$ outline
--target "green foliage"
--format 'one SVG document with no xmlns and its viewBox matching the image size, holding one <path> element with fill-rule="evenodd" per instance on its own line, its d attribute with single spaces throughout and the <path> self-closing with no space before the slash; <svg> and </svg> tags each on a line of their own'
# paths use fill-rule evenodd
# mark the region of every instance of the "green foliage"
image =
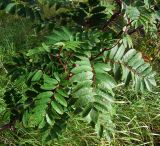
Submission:
<svg viewBox="0 0 160 146">
<path fill-rule="evenodd" d="M 143 92 L 146 87 L 150 92 L 152 90 L 152 86 L 156 86 L 156 83 L 154 78 L 155 74 L 156 73 L 152 71 L 152 67 L 142 59 L 142 54 L 133 49 L 131 49 L 127 52 L 125 52 L 125 47 L 123 42 L 120 47 L 116 46 L 110 52 L 106 52 L 109 54 L 104 54 L 108 56 L 108 62 L 112 62 L 113 64 L 113 71 L 116 79 L 121 78 L 125 85 L 128 85 L 131 79 L 132 79 L 133 83 L 133 87 L 137 90 L 135 91 L 141 91 Z M 122 72 L 121 73 L 120 68 L 122 68 Z"/>
<path fill-rule="evenodd" d="M 88 1 L 88 3 L 79 3 L 79 7 L 74 11 L 76 11 L 73 17 L 73 20 L 77 23 L 86 27 L 90 27 L 103 25 L 101 24 L 104 23 L 106 16 L 107 16 L 105 12 L 106 8 L 105 6 L 101 6 L 99 0 L 94 1 L 90 0 L 92 1 Z"/>
<path fill-rule="evenodd" d="M 106 4 L 102 3 L 98 0 L 90 0 L 83 2 L 54 2 L 40 1 L 33 3 L 20 1 L 16 1 L 6 4 L 2 7 L 6 12 L 23 17 L 34 19 L 35 26 L 42 32 L 48 29 L 48 34 L 45 40 L 37 48 L 31 47 L 24 51 L 20 51 L 17 56 L 13 56 L 13 61 L 5 63 L 5 68 L 9 77 L 11 78 L 11 84 L 8 84 L 3 98 L 8 110 L 4 113 L 5 117 L 4 121 L 13 124 L 23 125 L 27 129 L 31 129 L 39 132 L 42 145 L 51 145 L 52 141 L 59 137 L 67 125 L 68 120 L 70 119 L 72 114 L 82 116 L 91 126 L 95 128 L 96 133 L 101 137 L 107 138 L 108 142 L 112 142 L 111 138 L 115 137 L 115 131 L 116 127 L 113 119 L 116 115 L 115 105 L 116 91 L 120 86 L 127 87 L 125 86 L 133 87 L 137 94 L 142 93 L 148 90 L 152 92 L 154 87 L 156 86 L 155 73 L 152 69 L 151 65 L 144 60 L 142 54 L 134 49 L 134 44 L 132 41 L 132 34 L 137 31 L 141 31 L 145 28 L 145 32 L 151 34 L 157 31 L 157 11 L 153 8 L 156 4 L 145 1 L 129 2 L 111 1 Z M 118 27 L 114 22 L 120 16 L 120 24 Z M 107 6 L 110 6 L 109 10 L 107 12 Z"/>
<path fill-rule="evenodd" d="M 142 95 L 138 95 L 130 89 L 128 90 L 120 88 L 120 89 L 117 93 L 116 99 L 118 103 L 116 106 L 117 112 L 116 110 L 116 115 L 113 120 L 116 126 L 115 132 L 116 132 L 115 136 L 112 140 L 111 144 L 116 146 L 121 145 L 135 145 L 135 143 L 140 145 L 149 144 L 147 145 L 159 144 L 159 138 L 160 140 L 159 132 L 160 118 L 159 114 L 160 110 L 160 106 L 159 91 L 155 94 L 151 93 L 146 93 Z M 62 135 L 60 135 L 58 139 L 54 141 L 54 145 L 58 146 L 73 145 L 77 146 L 90 145 L 94 146 L 99 145 L 103 146 L 108 145 L 108 141 L 105 139 L 99 139 L 94 131 L 92 127 L 88 126 L 88 124 L 81 118 L 78 116 L 74 118 L 73 114 L 67 124 L 67 126 Z M 14 132 L 8 131 L 0 133 L 0 142 L 6 144 L 19 145 L 17 144 L 30 145 L 41 145 L 41 138 L 38 131 L 33 130 L 29 129 L 24 129 L 22 126 L 17 127 L 18 131 Z"/>
</svg>

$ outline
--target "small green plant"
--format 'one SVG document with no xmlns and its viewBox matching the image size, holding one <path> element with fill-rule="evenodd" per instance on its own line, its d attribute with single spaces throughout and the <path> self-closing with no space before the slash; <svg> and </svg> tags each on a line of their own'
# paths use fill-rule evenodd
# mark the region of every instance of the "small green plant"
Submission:
<svg viewBox="0 0 160 146">
<path fill-rule="evenodd" d="M 141 53 L 135 50 L 132 41 L 132 33 L 143 29 L 147 33 L 153 33 L 157 31 L 157 19 L 156 10 L 152 7 L 156 4 L 154 2 L 142 1 L 131 2 L 118 0 L 108 2 L 108 6 L 98 0 L 89 0 L 85 2 L 75 2 L 74 4 L 70 2 L 66 2 L 65 8 L 67 7 L 68 12 L 67 16 L 63 13 L 58 13 L 53 17 L 44 17 L 43 12 L 39 3 L 31 4 L 26 2 L 18 1 L 7 4 L 5 8 L 6 12 L 26 17 L 34 15 L 34 20 L 39 28 L 39 24 L 45 28 L 49 24 L 55 22 L 53 31 L 47 36 L 45 41 L 36 48 L 33 48 L 26 51 L 20 51 L 17 56 L 13 56 L 13 62 L 4 64 L 12 83 L 7 86 L 3 99 L 4 99 L 7 107 L 6 116 L 8 123 L 0 129 L 2 131 L 8 128 L 16 128 L 16 125 L 22 125 L 27 129 L 31 129 L 39 132 L 41 139 L 41 143 L 45 145 L 50 145 L 54 139 L 59 137 L 67 125 L 67 121 L 70 119 L 72 114 L 82 116 L 91 126 L 95 128 L 96 133 L 101 137 L 107 138 L 108 143 L 112 141 L 109 139 L 115 136 L 115 125 L 112 118 L 116 115 L 115 107 L 114 109 L 116 90 L 120 87 L 130 86 L 138 93 L 147 91 L 146 90 L 152 91 L 152 88 L 156 86 L 155 73 L 149 63 L 145 62 Z M 55 2 L 55 7 L 63 6 L 63 2 L 59 3 Z M 114 25 L 117 18 L 120 22 L 120 26 Z"/>
</svg>

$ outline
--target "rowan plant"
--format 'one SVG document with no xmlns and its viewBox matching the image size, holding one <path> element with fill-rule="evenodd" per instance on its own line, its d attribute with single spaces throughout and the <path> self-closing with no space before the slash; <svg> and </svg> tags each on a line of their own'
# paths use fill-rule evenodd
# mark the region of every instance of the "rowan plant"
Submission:
<svg viewBox="0 0 160 146">
<path fill-rule="evenodd" d="M 31 129 L 39 132 L 43 144 L 48 145 L 63 132 L 71 116 L 76 115 L 83 117 L 95 130 L 100 137 L 104 137 L 111 141 L 114 136 L 115 125 L 112 119 L 116 113 L 114 106 L 116 103 L 116 90 L 120 87 L 126 88 L 128 86 L 138 93 L 142 93 L 146 91 L 152 91 L 153 87 L 156 86 L 155 75 L 151 65 L 143 59 L 142 53 L 135 50 L 132 35 L 136 32 L 143 32 L 152 36 L 156 34 L 159 17 L 159 11 L 156 6 L 158 5 L 156 0 L 135 0 L 119 0 L 101 1 L 97 0 L 77 1 L 46 1 L 39 0 L 30 2 L 19 0 L 11 1 L 2 1 L 0 6 L 2 10 L 13 15 L 18 15 L 27 19 L 32 19 L 34 23 L 34 28 L 39 33 L 45 31 L 49 31 L 43 42 L 38 47 L 29 49 L 26 51 L 19 51 L 16 56 L 13 56 L 13 62 L 4 64 L 11 82 L 7 87 L 3 98 L 7 107 L 3 117 L 6 124 L 1 127 L 0 132 L 7 129 L 16 130 L 16 124 L 21 125 L 27 129 Z"/>
</svg>

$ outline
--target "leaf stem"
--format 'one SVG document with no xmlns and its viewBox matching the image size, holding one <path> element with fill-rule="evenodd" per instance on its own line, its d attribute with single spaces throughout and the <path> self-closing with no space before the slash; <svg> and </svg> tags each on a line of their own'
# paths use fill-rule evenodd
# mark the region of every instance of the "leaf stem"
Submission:
<svg viewBox="0 0 160 146">
<path fill-rule="evenodd" d="M 102 55 L 104 55 L 102 54 L 106 51 L 112 50 L 111 49 L 118 45 L 121 40 L 120 38 L 116 43 L 115 45 L 114 45 L 110 48 L 106 48 L 102 49 L 102 51 L 97 54 L 97 55 L 93 57 L 92 56 L 90 60 L 92 60 L 90 61 L 94 60 Z"/>
<path fill-rule="evenodd" d="M 66 71 L 67 73 L 67 64 L 65 64 L 63 63 L 61 58 L 60 55 L 62 51 L 63 47 L 60 47 L 59 52 L 56 56 L 61 66 L 63 67 L 65 73 Z"/>
<path fill-rule="evenodd" d="M 16 122 L 16 118 L 15 120 L 12 121 L 14 122 L 11 122 L 2 126 L 1 128 L 0 126 L 0 132 L 10 129 L 8 130 L 14 130 L 16 128 L 14 126 Z"/>
<path fill-rule="evenodd" d="M 103 25 L 102 30 L 105 31 L 107 26 L 111 24 L 117 17 L 121 15 L 121 8 L 122 0 L 115 0 L 115 1 L 119 7 L 119 10 L 113 14 L 109 20 Z"/>
</svg>

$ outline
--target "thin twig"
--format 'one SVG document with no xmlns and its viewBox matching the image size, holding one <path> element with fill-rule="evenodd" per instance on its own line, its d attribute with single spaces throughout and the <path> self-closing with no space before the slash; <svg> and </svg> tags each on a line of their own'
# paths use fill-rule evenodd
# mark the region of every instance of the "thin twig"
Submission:
<svg viewBox="0 0 160 146">
<path fill-rule="evenodd" d="M 119 7 L 119 10 L 113 14 L 109 20 L 103 25 L 102 30 L 105 31 L 106 27 L 112 23 L 117 17 L 121 15 L 121 9 L 122 5 L 121 7 L 122 3 L 122 0 L 115 0 L 115 1 Z"/>
<path fill-rule="evenodd" d="M 107 22 L 103 25 L 102 30 L 105 31 L 106 27 L 112 23 L 117 17 L 121 15 L 121 14 L 122 0 L 115 0 L 116 3 L 119 7 L 119 11 L 115 12 Z"/>
<path fill-rule="evenodd" d="M 16 122 L 16 118 L 14 121 L 6 124 L 1 127 L 0 128 L 0 132 L 7 130 L 14 130 L 14 126 Z"/>
<path fill-rule="evenodd" d="M 111 24 L 119 15 L 120 17 L 121 12 L 120 9 L 119 11 L 114 13 L 108 21 L 103 25 L 102 30 L 105 31 L 107 26 Z"/>
<path fill-rule="evenodd" d="M 116 0 L 115 1 L 117 4 L 117 6 L 118 4 L 121 9 L 122 0 Z"/>
<path fill-rule="evenodd" d="M 56 56 L 60 64 L 63 68 L 66 73 L 67 69 L 67 65 L 63 63 L 61 58 L 60 55 L 62 51 L 62 49 L 64 48 L 60 47 L 59 52 Z"/>
<path fill-rule="evenodd" d="M 128 31 L 129 36 L 130 35 L 138 31 L 138 30 L 143 28 L 143 26 L 140 26 L 135 29 Z"/>
<path fill-rule="evenodd" d="M 97 54 L 97 55 L 93 57 L 92 56 L 90 60 L 93 60 L 101 56 L 101 54 L 102 56 L 104 52 L 107 51 L 111 50 L 113 48 L 118 45 L 118 43 L 122 40 L 120 39 L 116 42 L 115 46 L 114 44 L 111 48 L 106 48 L 102 49 L 102 51 Z"/>
<path fill-rule="evenodd" d="M 133 21 L 131 21 L 125 26 L 123 27 L 126 27 L 125 30 L 121 30 L 117 35 L 116 38 L 117 38 L 123 34 L 124 32 L 127 33 L 128 33 L 128 27 L 131 26 L 131 25 Z"/>
<path fill-rule="evenodd" d="M 107 51 L 111 50 L 113 48 L 117 45 L 118 45 L 118 43 L 123 39 L 118 39 L 117 43 L 113 46 L 110 48 L 105 48 L 94 57 L 91 57 L 91 60 L 93 60 L 101 56 L 101 54 L 102 56 L 104 52 Z M 124 32 L 130 35 L 134 33 L 140 29 L 144 27 L 142 26 L 140 26 L 135 29 L 128 31 L 127 32 L 122 30 L 119 34 L 118 32 L 118 35 L 114 38 L 118 38 L 118 36 L 119 36 Z M 130 21 L 126 26 L 126 27 L 130 26 L 133 21 Z"/>
</svg>

